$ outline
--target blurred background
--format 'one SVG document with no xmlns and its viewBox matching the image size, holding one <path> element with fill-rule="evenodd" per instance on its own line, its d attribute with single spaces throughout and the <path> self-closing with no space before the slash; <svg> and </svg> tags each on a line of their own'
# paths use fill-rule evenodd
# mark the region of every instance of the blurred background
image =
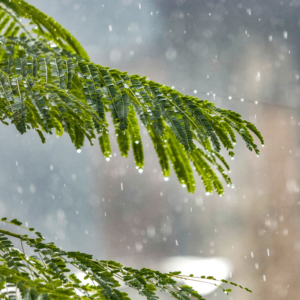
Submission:
<svg viewBox="0 0 300 300">
<path fill-rule="evenodd" d="M 299 180 L 300 154 L 300 106 L 299 102 L 300 88 L 300 0 L 294 0 L 240 0 L 199 1 L 191 0 L 50 0 L 27 0 L 51 16 L 72 32 L 87 50 L 92 61 L 135 74 L 146 75 L 152 80 L 175 87 L 181 92 L 213 101 L 217 106 L 239 112 L 246 119 L 254 123 L 263 134 L 266 144 L 259 157 L 248 151 L 242 140 L 237 140 L 235 160 L 229 160 L 234 187 L 226 187 L 224 197 L 206 196 L 199 177 L 195 194 L 190 194 L 179 184 L 173 173 L 168 182 L 164 181 L 152 143 L 144 131 L 143 136 L 146 163 L 142 174 L 136 171 L 132 154 L 127 159 L 120 156 L 115 140 L 112 138 L 113 156 L 109 163 L 104 159 L 98 146 L 86 146 L 78 154 L 67 136 L 60 138 L 49 136 L 44 146 L 37 135 L 29 133 L 21 137 L 13 126 L 0 126 L 1 145 L 0 150 L 0 217 L 16 218 L 32 227 L 38 228 L 47 238 L 67 250 L 78 250 L 92 254 L 98 259 L 117 260 L 130 266 L 159 268 L 166 271 L 175 269 L 196 275 L 211 275 L 217 278 L 227 278 L 253 290 L 253 295 L 236 287 L 228 297 L 219 290 L 198 286 L 207 299 L 259 299 L 300 299 L 300 184 Z"/>
</svg>

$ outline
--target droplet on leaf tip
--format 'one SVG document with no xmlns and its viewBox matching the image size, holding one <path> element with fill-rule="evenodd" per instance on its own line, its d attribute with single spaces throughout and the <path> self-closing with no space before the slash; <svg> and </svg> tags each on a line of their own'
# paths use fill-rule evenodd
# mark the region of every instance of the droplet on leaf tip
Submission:
<svg viewBox="0 0 300 300">
<path fill-rule="evenodd" d="M 81 149 L 77 149 L 77 153 L 81 153 L 82 150 Z"/>
<path fill-rule="evenodd" d="M 169 181 L 169 177 L 164 177 L 164 181 Z"/>
</svg>

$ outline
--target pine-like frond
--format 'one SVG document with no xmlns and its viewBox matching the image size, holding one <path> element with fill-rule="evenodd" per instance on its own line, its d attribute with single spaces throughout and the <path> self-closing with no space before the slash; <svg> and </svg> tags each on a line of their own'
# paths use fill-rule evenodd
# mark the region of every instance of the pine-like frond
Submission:
<svg viewBox="0 0 300 300">
<path fill-rule="evenodd" d="M 190 275 L 183 275 L 180 271 L 165 273 L 145 268 L 138 270 L 130 267 L 126 267 L 119 263 L 114 261 L 95 260 L 92 255 L 74 251 L 65 251 L 57 246 L 52 242 L 46 242 L 41 233 L 32 228 L 26 228 L 16 219 L 9 221 L 5 218 L 1 218 L 0 220 L 10 226 L 17 226 L 17 230 L 11 231 L 0 229 L 0 299 L 16 299 L 17 295 L 26 300 L 32 299 L 63 300 L 75 299 L 80 300 L 92 299 L 115 300 L 130 300 L 129 296 L 120 289 L 122 283 L 137 292 L 148 300 L 158 300 L 157 291 L 164 292 L 178 300 L 187 300 L 192 299 L 205 300 L 198 292 L 191 287 L 179 283 L 183 281 L 205 282 L 212 284 L 228 295 L 232 290 L 224 287 L 224 284 L 235 286 L 250 292 L 251 290 L 235 283 L 224 279 L 218 280 L 212 276 Z M 37 254 L 29 256 L 25 252 Z M 76 269 L 76 274 L 72 273 L 72 269 Z M 85 277 L 82 282 L 80 276 Z M 17 248 L 21 244 L 20 250 Z"/>
<path fill-rule="evenodd" d="M 144 166 L 143 146 L 136 114 L 152 139 L 164 176 L 169 177 L 171 164 L 180 182 L 192 193 L 195 189 L 195 181 L 191 164 L 201 177 L 207 192 L 210 193 L 215 190 L 222 195 L 223 188 L 214 170 L 219 171 L 227 184 L 231 184 L 230 178 L 217 160 L 218 158 L 228 170 L 229 166 L 219 153 L 223 145 L 230 156 L 234 156 L 233 148 L 236 141 L 236 133 L 242 137 L 248 149 L 260 153 L 250 132 L 253 132 L 263 144 L 263 138 L 254 125 L 244 120 L 235 112 L 218 108 L 211 102 L 182 94 L 175 90 L 152 81 L 138 75 L 129 75 L 125 72 L 91 63 L 85 51 L 71 34 L 51 18 L 23 0 L 0 0 L 0 120 L 6 124 L 6 118 L 10 120 L 22 134 L 29 129 L 35 129 L 45 143 L 44 133 L 54 133 L 61 135 L 63 131 L 68 133 L 76 148 L 82 147 L 86 137 L 93 145 L 93 140 L 98 136 L 101 149 L 107 160 L 112 156 L 107 126 L 106 113 L 111 113 L 118 145 L 122 156 L 127 157 L 131 146 L 133 150 L 136 165 L 139 170 Z M 26 26 L 19 21 L 20 17 L 29 19 L 30 25 Z"/>
<path fill-rule="evenodd" d="M 10 118 L 20 132 L 24 133 L 29 128 L 36 129 L 44 142 L 43 132 L 52 133 L 54 129 L 59 133 L 63 130 L 69 134 L 77 149 L 83 146 L 85 136 L 92 143 L 98 133 L 100 136 L 99 141 L 104 157 L 112 156 L 107 131 L 106 112 L 111 111 L 121 155 L 127 157 L 131 142 L 137 167 L 142 170 L 144 163 L 143 147 L 136 112 L 152 139 L 165 177 L 169 176 L 170 171 L 168 161 L 170 161 L 180 182 L 192 193 L 196 187 L 190 163 L 192 163 L 204 182 L 207 192 L 211 193 L 214 188 L 219 194 L 223 194 L 223 187 L 210 165 L 215 165 L 228 184 L 230 180 L 222 168 L 213 157 L 214 153 L 218 153 L 222 144 L 231 156 L 236 140 L 234 131 L 241 135 L 250 150 L 254 149 L 258 154 L 258 150 L 250 131 L 254 132 L 263 143 L 261 135 L 254 125 L 244 120 L 236 113 L 215 107 L 213 103 L 184 95 L 172 89 L 136 75 L 131 76 L 126 73 L 91 63 L 46 41 L 23 37 L 6 38 L 2 36 L 0 40 L 2 44 L 0 55 L 3 59 L 0 63 L 0 96 L 3 102 L 0 119 Z M 224 164 L 224 159 L 217 155 Z"/>
</svg>

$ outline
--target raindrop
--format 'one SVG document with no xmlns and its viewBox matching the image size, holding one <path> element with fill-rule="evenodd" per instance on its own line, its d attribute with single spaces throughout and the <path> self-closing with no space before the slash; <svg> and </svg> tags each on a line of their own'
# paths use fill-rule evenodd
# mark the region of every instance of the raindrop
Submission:
<svg viewBox="0 0 300 300">
<path fill-rule="evenodd" d="M 260 72 L 258 72 L 255 78 L 258 83 L 261 79 L 261 75 Z"/>
<path fill-rule="evenodd" d="M 245 99 L 241 98 L 241 102 L 244 102 L 244 100 Z"/>
<path fill-rule="evenodd" d="M 258 103 L 258 101 L 255 101 L 256 106 Z"/>
<path fill-rule="evenodd" d="M 170 48 L 166 51 L 165 55 L 168 61 L 172 61 L 176 59 L 177 55 L 177 51 L 173 48 Z"/>
<path fill-rule="evenodd" d="M 230 100 L 232 100 L 232 97 L 230 96 L 227 98 Z"/>
<path fill-rule="evenodd" d="M 143 173 L 143 169 L 139 169 L 138 171 L 139 173 Z"/>
<path fill-rule="evenodd" d="M 169 177 L 164 177 L 164 181 L 169 181 Z"/>
<path fill-rule="evenodd" d="M 178 240 L 175 240 L 175 243 L 177 247 L 178 245 Z"/>
<path fill-rule="evenodd" d="M 231 160 L 234 160 L 234 157 L 231 157 Z"/>
<path fill-rule="evenodd" d="M 140 243 L 136 243 L 135 246 L 137 252 L 141 252 L 143 248 L 143 245 Z"/>
<path fill-rule="evenodd" d="M 194 92 L 195 95 L 197 92 L 197 90 L 192 91 Z"/>
<path fill-rule="evenodd" d="M 82 150 L 81 149 L 77 149 L 77 153 L 81 153 Z"/>
<path fill-rule="evenodd" d="M 106 161 L 110 161 L 110 157 L 106 157 Z"/>
<path fill-rule="evenodd" d="M 109 25 L 109 30 L 110 32 L 114 29 L 112 29 L 112 25 Z"/>
<path fill-rule="evenodd" d="M 139 141 L 135 141 L 135 144 L 139 144 Z"/>
<path fill-rule="evenodd" d="M 284 39 L 287 39 L 288 37 L 288 32 L 286 31 L 284 31 L 283 34 Z"/>
</svg>

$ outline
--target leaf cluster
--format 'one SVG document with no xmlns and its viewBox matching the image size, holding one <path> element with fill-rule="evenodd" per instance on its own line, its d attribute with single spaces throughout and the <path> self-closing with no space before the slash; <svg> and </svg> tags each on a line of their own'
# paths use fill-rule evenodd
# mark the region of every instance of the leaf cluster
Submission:
<svg viewBox="0 0 300 300">
<path fill-rule="evenodd" d="M 145 297 L 149 300 L 158 300 L 157 291 L 165 292 L 178 300 L 205 299 L 191 287 L 186 285 L 181 285 L 177 282 L 183 279 L 213 284 L 228 294 L 232 290 L 223 288 L 220 284 L 225 283 L 237 286 L 250 292 L 250 290 L 234 283 L 223 280 L 219 281 L 211 276 L 205 277 L 185 276 L 178 272 L 163 273 L 145 268 L 139 270 L 124 266 L 114 261 L 106 261 L 93 259 L 92 255 L 71 251 L 67 252 L 59 248 L 52 242 L 46 243 L 41 233 L 32 228 L 26 228 L 16 219 L 9 222 L 6 218 L 1 218 L 2 222 L 16 226 L 30 232 L 26 234 L 20 234 L 0 229 L 0 299 L 10 299 L 18 291 L 23 299 L 78 299 L 88 299 L 129 300 L 128 295 L 120 290 L 121 282 L 129 287 L 138 291 L 140 295 Z M 16 248 L 9 238 L 15 237 L 21 244 L 21 249 Z M 74 272 L 74 270 L 83 274 L 85 280 L 81 281 Z M 36 255 L 29 256 L 24 252 L 30 248 L 34 251 Z M 36 238 L 29 237 L 30 234 L 35 234 Z M 8 286 L 15 288 L 12 293 Z"/>
<path fill-rule="evenodd" d="M 170 176 L 172 166 L 180 182 L 190 193 L 195 191 L 194 169 L 201 178 L 207 193 L 211 193 L 215 190 L 219 195 L 223 194 L 224 189 L 216 171 L 222 176 L 228 186 L 232 184 L 227 172 L 230 168 L 220 153 L 222 147 L 228 151 L 229 156 L 233 157 L 237 134 L 241 136 L 249 150 L 254 150 L 258 156 L 259 151 L 251 133 L 253 133 L 264 143 L 262 136 L 253 124 L 242 119 L 240 115 L 232 111 L 218 108 L 211 102 L 182 94 L 171 88 L 137 75 L 133 75 L 90 62 L 86 53 L 75 38 L 52 19 L 24 1 L 13 1 L 0 0 L 0 46 L 0 120 L 5 123 L 9 118 L 21 134 L 30 129 L 35 129 L 45 143 L 44 133 L 60 135 L 64 132 L 68 133 L 76 148 L 81 148 L 86 137 L 92 145 L 97 138 L 102 152 L 108 161 L 112 155 L 106 117 L 110 112 L 121 155 L 127 157 L 132 146 L 136 167 L 141 170 L 144 166 L 144 157 L 140 126 L 145 128 L 151 138 L 165 178 Z M 29 19 L 28 27 L 22 24 L 19 20 L 20 16 Z"/>
</svg>

